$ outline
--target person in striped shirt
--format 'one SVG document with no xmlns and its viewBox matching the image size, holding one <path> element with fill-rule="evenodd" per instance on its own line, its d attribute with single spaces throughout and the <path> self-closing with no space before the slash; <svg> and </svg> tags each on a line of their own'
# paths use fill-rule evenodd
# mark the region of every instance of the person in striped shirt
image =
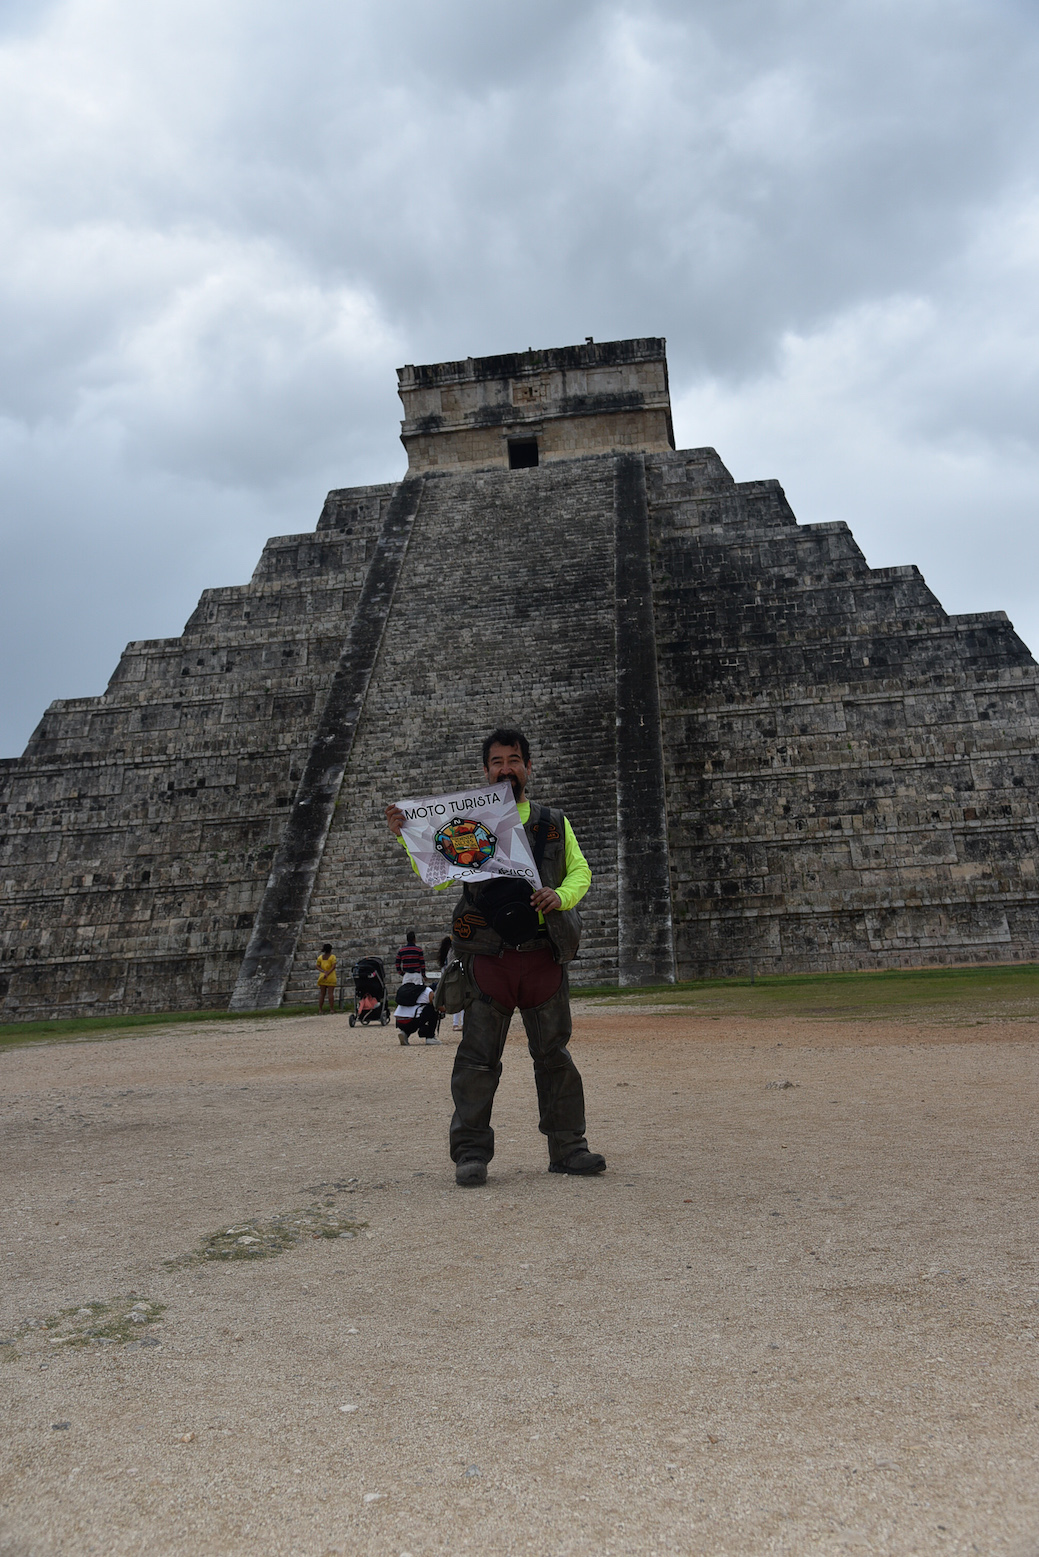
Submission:
<svg viewBox="0 0 1039 1557">
<path fill-rule="evenodd" d="M 409 929 L 406 933 L 406 943 L 400 947 L 396 955 L 395 965 L 397 972 L 403 976 L 408 974 L 419 973 L 425 980 L 426 972 L 426 967 L 423 949 L 416 944 L 416 933 Z"/>
</svg>

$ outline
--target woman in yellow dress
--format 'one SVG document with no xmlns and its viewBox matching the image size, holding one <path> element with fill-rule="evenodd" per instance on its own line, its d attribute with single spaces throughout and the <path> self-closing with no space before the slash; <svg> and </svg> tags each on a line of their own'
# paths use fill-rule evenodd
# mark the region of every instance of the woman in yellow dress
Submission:
<svg viewBox="0 0 1039 1557">
<path fill-rule="evenodd" d="M 327 994 L 329 1015 L 334 1012 L 335 995 L 334 993 L 337 982 L 336 971 L 337 960 L 330 943 L 325 943 L 316 961 L 316 965 L 319 971 L 318 981 L 319 997 L 319 1014 L 324 1008 L 324 1003 Z"/>
</svg>

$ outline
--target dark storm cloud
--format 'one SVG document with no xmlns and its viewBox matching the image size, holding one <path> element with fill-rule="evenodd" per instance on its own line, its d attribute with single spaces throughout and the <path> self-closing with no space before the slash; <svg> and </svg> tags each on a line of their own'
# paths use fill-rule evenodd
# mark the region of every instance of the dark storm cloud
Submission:
<svg viewBox="0 0 1039 1557">
<path fill-rule="evenodd" d="M 18 749 L 50 697 L 101 691 L 125 638 L 177 632 L 201 588 L 247 578 L 266 534 L 313 527 L 325 487 L 400 474 L 394 370 L 400 363 L 643 333 L 667 334 L 679 442 L 716 444 L 738 477 L 779 475 L 803 519 L 848 517 L 873 563 L 919 561 L 951 610 L 1007 606 L 1039 644 L 1039 614 L 1029 587 L 1039 463 L 1034 422 L 1039 214 L 1035 183 L 1039 22 L 1031 5 L 828 0 L 499 6 L 207 0 L 70 0 L 0 6 L 0 127 L 7 153 L 0 177 L 0 480 L 6 536 L 7 751 Z"/>
</svg>

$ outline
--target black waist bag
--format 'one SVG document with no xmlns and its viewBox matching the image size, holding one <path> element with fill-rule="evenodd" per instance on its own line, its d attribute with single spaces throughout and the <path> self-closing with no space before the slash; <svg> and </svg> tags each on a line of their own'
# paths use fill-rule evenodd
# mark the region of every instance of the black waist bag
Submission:
<svg viewBox="0 0 1039 1557">
<path fill-rule="evenodd" d="M 544 938 L 551 944 L 555 961 L 566 964 L 576 956 L 581 936 L 581 915 L 577 908 L 549 912 L 543 924 L 529 902 L 533 889 L 531 885 L 516 878 L 498 878 L 481 886 L 465 885 L 452 922 L 453 946 L 457 955 L 498 955 L 503 943 L 512 949 Z M 554 815 L 561 829 L 566 823 L 562 815 L 540 806 L 533 830 L 533 859 L 540 872 Z"/>
<path fill-rule="evenodd" d="M 537 910 L 530 905 L 533 889 L 530 883 L 516 879 L 500 877 L 483 885 L 477 896 L 477 905 L 491 927 L 502 939 L 506 946 L 515 948 L 536 938 L 542 929 Z"/>
</svg>

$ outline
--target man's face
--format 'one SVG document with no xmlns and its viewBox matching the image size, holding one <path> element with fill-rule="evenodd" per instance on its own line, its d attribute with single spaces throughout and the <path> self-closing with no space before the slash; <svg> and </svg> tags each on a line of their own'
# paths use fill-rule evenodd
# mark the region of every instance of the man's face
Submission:
<svg viewBox="0 0 1039 1557">
<path fill-rule="evenodd" d="M 524 761 L 519 745 L 507 746 L 496 743 L 490 747 L 485 773 L 490 784 L 507 781 L 511 784 L 517 804 L 522 798 L 532 769 L 532 764 Z"/>
</svg>

